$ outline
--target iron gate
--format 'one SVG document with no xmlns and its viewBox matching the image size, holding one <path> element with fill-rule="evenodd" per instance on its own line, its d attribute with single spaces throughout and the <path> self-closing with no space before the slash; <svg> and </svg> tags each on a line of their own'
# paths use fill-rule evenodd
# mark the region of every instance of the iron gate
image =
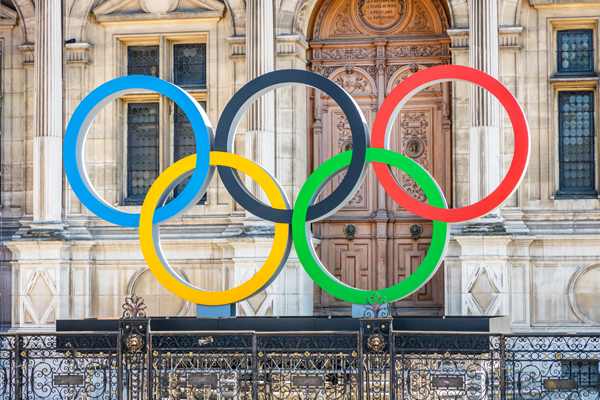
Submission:
<svg viewBox="0 0 600 400">
<path fill-rule="evenodd" d="M 497 334 L 397 332 L 392 329 L 390 319 L 363 319 L 359 332 L 320 332 L 258 333 L 249 331 L 187 332 L 150 332 L 148 319 L 121 319 L 119 333 L 44 333 L 0 335 L 0 399 L 49 399 L 82 400 L 86 399 L 223 400 L 288 400 L 301 399 L 368 400 L 483 399 L 524 400 L 598 399 L 599 381 L 600 335 L 503 335 Z"/>
</svg>

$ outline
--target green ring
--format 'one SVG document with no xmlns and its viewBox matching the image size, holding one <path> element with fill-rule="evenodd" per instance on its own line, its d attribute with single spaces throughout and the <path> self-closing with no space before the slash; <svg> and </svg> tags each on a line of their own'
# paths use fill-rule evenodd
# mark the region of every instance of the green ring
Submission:
<svg viewBox="0 0 600 400">
<path fill-rule="evenodd" d="M 433 221 L 433 233 L 430 247 L 424 260 L 414 273 L 398 284 L 384 289 L 373 291 L 357 289 L 338 281 L 323 265 L 315 253 L 312 243 L 312 236 L 310 228 L 310 221 L 306 221 L 308 207 L 314 203 L 326 183 L 349 165 L 351 158 L 351 151 L 347 151 L 328 160 L 315 170 L 307 180 L 301 190 L 295 203 L 292 222 L 292 229 L 294 245 L 300 262 L 313 281 L 329 294 L 344 301 L 356 304 L 367 304 L 367 298 L 376 295 L 385 296 L 387 302 L 396 301 L 413 293 L 423 286 L 433 275 L 441 264 L 449 239 L 449 223 Z M 402 170 L 417 182 L 427 197 L 430 205 L 434 207 L 447 208 L 446 202 L 440 189 L 431 175 L 417 163 L 405 156 L 392 151 L 376 148 L 367 148 L 366 162 L 379 162 L 391 165 Z"/>
</svg>

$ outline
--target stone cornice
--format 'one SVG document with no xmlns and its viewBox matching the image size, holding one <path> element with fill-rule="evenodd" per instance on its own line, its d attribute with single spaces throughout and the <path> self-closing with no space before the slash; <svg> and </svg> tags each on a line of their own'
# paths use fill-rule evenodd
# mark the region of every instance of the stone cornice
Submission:
<svg viewBox="0 0 600 400">
<path fill-rule="evenodd" d="M 542 8 L 551 7 L 559 5 L 571 6 L 580 7 L 589 7 L 590 3 L 598 3 L 598 0 L 575 0 L 577 1 L 571 0 L 529 0 L 529 4 L 535 8 Z"/>
<path fill-rule="evenodd" d="M 146 23 L 149 21 L 169 21 L 185 19 L 188 20 L 185 22 L 197 20 L 204 22 L 209 22 L 213 19 L 215 23 L 223 17 L 223 12 L 217 11 L 204 11 L 200 12 L 179 12 L 160 15 L 152 14 L 122 14 L 98 16 L 97 21 L 104 26 L 113 23 L 120 23 L 126 21 L 130 23 L 140 22 L 141 23 Z"/>
<path fill-rule="evenodd" d="M 132 22 L 139 21 L 160 20 L 201 19 L 206 22 L 207 19 L 215 18 L 218 20 L 223 17 L 225 9 L 225 5 L 216 0 L 187 0 L 199 9 L 196 10 L 176 12 L 176 10 L 179 6 L 179 2 L 173 4 L 172 11 L 162 14 L 156 14 L 144 12 L 145 8 L 142 1 L 138 6 L 139 10 L 135 11 L 135 5 L 141 0 L 110 0 L 92 10 L 98 22 L 104 24 L 126 21 Z M 128 13 L 120 13 L 127 9 Z"/>
<path fill-rule="evenodd" d="M 499 29 L 499 50 L 521 50 L 521 39 L 523 31 L 523 28 L 519 26 L 501 26 Z M 451 51 L 455 52 L 468 51 L 469 45 L 469 29 L 449 29 L 447 33 L 451 39 Z"/>
<path fill-rule="evenodd" d="M 4 26 L 12 26 L 16 25 L 18 16 L 17 12 L 5 6 L 1 6 L 0 9 L 1 25 Z"/>
</svg>

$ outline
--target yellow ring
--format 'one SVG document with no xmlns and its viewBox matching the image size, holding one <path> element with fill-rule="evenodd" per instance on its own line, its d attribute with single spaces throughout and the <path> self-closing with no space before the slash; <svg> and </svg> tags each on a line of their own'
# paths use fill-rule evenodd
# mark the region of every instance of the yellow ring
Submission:
<svg viewBox="0 0 600 400">
<path fill-rule="evenodd" d="M 174 181 L 193 170 L 196 164 L 196 154 L 187 157 L 177 162 L 162 173 L 156 180 L 149 190 L 142 207 L 140 217 L 139 234 L 142 251 L 147 264 L 155 277 L 165 288 L 175 295 L 193 303 L 213 306 L 224 305 L 241 301 L 255 295 L 270 284 L 276 277 L 285 263 L 291 246 L 291 232 L 289 224 L 279 223 L 275 224 L 274 242 L 270 253 L 262 268 L 248 281 L 234 288 L 215 292 L 205 291 L 190 284 L 179 277 L 173 270 L 164 256 L 159 243 L 159 224 L 152 225 L 155 210 L 162 197 L 167 190 L 172 188 Z M 231 167 L 246 174 L 256 181 L 266 194 L 272 207 L 283 209 L 288 209 L 285 196 L 272 176 L 255 163 L 241 156 L 225 152 L 219 152 L 211 151 L 210 156 L 210 165 L 219 165 Z"/>
</svg>

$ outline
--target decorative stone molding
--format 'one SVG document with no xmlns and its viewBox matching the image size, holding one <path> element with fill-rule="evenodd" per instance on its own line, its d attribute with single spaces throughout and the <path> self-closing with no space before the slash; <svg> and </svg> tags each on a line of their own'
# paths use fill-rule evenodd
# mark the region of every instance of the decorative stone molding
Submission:
<svg viewBox="0 0 600 400">
<path fill-rule="evenodd" d="M 588 324 L 597 326 L 600 325 L 600 313 L 594 312 L 598 305 L 597 301 L 600 296 L 596 290 L 585 291 L 588 289 L 596 289 L 593 287 L 597 285 L 600 268 L 600 264 L 580 266 L 571 277 L 568 286 L 568 296 L 571 309 L 580 320 Z"/>
<path fill-rule="evenodd" d="M 23 52 L 24 56 L 24 60 L 22 64 L 25 68 L 33 68 L 34 64 L 35 54 L 35 48 L 33 43 L 26 43 L 24 44 L 19 46 L 19 49 Z"/>
<path fill-rule="evenodd" d="M 325 49 L 321 50 L 321 59 L 326 60 L 331 59 L 335 60 L 342 59 L 357 59 L 374 58 L 376 54 L 375 48 L 368 48 L 361 47 L 359 48 L 347 48 Z"/>
<path fill-rule="evenodd" d="M 558 4 L 562 4 L 571 5 L 578 3 L 597 3 L 597 0 L 577 0 L 576 3 L 572 0 L 529 0 L 529 4 L 535 8 L 554 7 Z M 579 5 L 585 5 L 583 4 L 576 4 Z"/>
<path fill-rule="evenodd" d="M 344 39 L 350 36 L 409 37 L 433 35 L 441 35 L 448 27 L 448 19 L 445 11 L 439 0 L 431 0 L 426 3 L 416 0 L 389 0 L 373 2 L 358 0 L 347 0 L 339 3 L 334 0 L 325 0 L 321 5 L 313 25 L 313 31 L 312 38 L 317 39 Z"/>
<path fill-rule="evenodd" d="M 301 57 L 304 61 L 306 58 L 306 52 L 309 46 L 307 42 L 301 36 L 297 35 L 280 35 L 276 37 L 276 46 L 277 56 L 294 55 Z"/>
<path fill-rule="evenodd" d="M 492 316 L 505 314 L 508 309 L 505 299 L 508 287 L 509 269 L 509 265 L 504 263 L 493 265 L 484 262 L 477 265 L 465 265 L 463 272 L 464 280 L 464 285 L 463 289 L 464 295 L 464 302 L 469 314 L 474 315 L 487 315 Z"/>
<path fill-rule="evenodd" d="M 91 10 L 99 23 L 118 23 L 122 21 L 137 21 L 191 18 L 201 19 L 212 18 L 219 19 L 223 17 L 225 10 L 225 5 L 217 0 L 185 0 L 189 3 L 197 7 L 198 11 L 177 11 L 182 3 L 182 0 L 110 0 Z"/>
<path fill-rule="evenodd" d="M 18 330 L 43 329 L 54 330 L 54 324 L 57 319 L 70 317 L 69 298 L 71 294 L 70 289 L 75 271 L 73 263 L 69 260 L 71 256 L 72 243 L 66 241 L 14 240 L 5 244 L 13 256 L 13 283 L 14 291 L 13 300 L 15 309 L 13 313 L 13 328 Z M 84 295 L 77 298 L 84 303 L 89 280 L 86 274 L 76 274 L 79 279 L 77 292 Z"/>
<path fill-rule="evenodd" d="M 84 66 L 88 66 L 91 62 L 89 57 L 92 47 L 90 44 L 81 42 L 82 43 L 69 43 L 65 45 L 66 53 L 66 64 L 71 66 L 75 66 L 79 65 Z"/>
<path fill-rule="evenodd" d="M 454 285 L 460 282 L 457 289 L 460 294 L 461 309 L 460 314 L 465 315 L 508 315 L 510 311 L 510 267 L 508 252 L 508 246 L 514 240 L 512 235 L 483 236 L 461 235 L 455 235 L 455 239 L 460 247 L 460 278 Z"/>
<path fill-rule="evenodd" d="M 241 36 L 235 36 L 227 39 L 231 49 L 231 58 L 243 58 L 246 53 L 246 42 L 245 37 Z"/>
<path fill-rule="evenodd" d="M 142 277 L 146 274 L 152 274 L 148 267 L 143 267 L 136 271 L 134 275 L 130 278 L 128 284 L 127 283 L 126 295 L 130 296 L 135 294 L 144 297 L 152 297 L 152 293 L 143 293 L 139 292 L 139 288 L 136 288 L 136 285 L 140 282 Z M 182 299 L 182 306 L 178 311 L 175 316 L 183 316 L 188 315 L 192 308 L 192 304 L 189 302 Z M 174 268 L 174 269 L 184 281 L 190 283 L 190 279 L 184 271 L 179 268 Z"/>
<path fill-rule="evenodd" d="M 423 57 L 434 57 L 447 56 L 450 54 L 448 45 L 432 46 L 434 45 L 424 45 L 418 46 L 413 45 L 407 46 L 388 47 L 385 55 L 389 58 Z"/>
<path fill-rule="evenodd" d="M 17 12 L 5 6 L 0 6 L 0 10 L 1 24 L 3 26 L 15 26 L 17 23 L 17 19 L 18 15 Z"/>
<path fill-rule="evenodd" d="M 307 0 L 305 2 L 301 4 L 297 13 L 296 24 L 295 22 L 295 27 L 294 27 L 297 32 L 302 35 L 305 36 L 305 30 L 308 17 L 307 13 L 309 4 Z"/>
<path fill-rule="evenodd" d="M 468 51 L 469 43 L 469 29 L 450 29 L 446 32 L 451 39 L 451 46 L 450 50 L 453 52 L 462 51 Z"/>
<path fill-rule="evenodd" d="M 502 27 L 499 27 L 499 50 L 519 50 L 522 48 L 521 43 L 521 39 L 523 31 L 523 28 L 519 26 L 506 26 Z M 452 42 L 450 50 L 453 52 L 461 52 L 468 51 L 469 45 L 469 29 L 448 29 L 447 34 L 451 37 Z"/>
<path fill-rule="evenodd" d="M 523 31 L 523 28 L 519 26 L 512 26 L 508 27 L 499 27 L 499 46 L 500 50 L 521 50 L 521 39 Z"/>
<path fill-rule="evenodd" d="M 155 14 L 165 14 L 176 10 L 180 7 L 181 0 L 140 0 L 140 5 L 143 10 L 148 13 Z"/>
</svg>

